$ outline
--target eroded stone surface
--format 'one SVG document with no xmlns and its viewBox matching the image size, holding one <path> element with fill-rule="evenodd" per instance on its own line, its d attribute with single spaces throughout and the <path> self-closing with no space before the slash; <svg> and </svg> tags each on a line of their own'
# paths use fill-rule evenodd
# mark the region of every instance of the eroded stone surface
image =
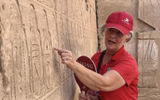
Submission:
<svg viewBox="0 0 160 100">
<path fill-rule="evenodd" d="M 7 100 L 72 100 L 74 96 L 75 88 L 75 82 L 73 76 L 73 72 L 65 66 L 60 63 L 60 59 L 56 52 L 52 51 L 54 47 L 63 48 L 71 50 L 76 58 L 81 55 L 85 55 L 90 56 L 97 51 L 97 46 L 96 21 L 95 8 L 95 1 L 93 0 L 42 0 L 0 0 L 0 15 L 1 37 L 1 58 L 2 64 L 1 68 L 4 70 L 4 74 L 8 81 L 3 80 L 4 76 L 0 74 L 0 99 Z M 8 82 L 5 87 L 3 87 L 5 82 Z"/>
</svg>

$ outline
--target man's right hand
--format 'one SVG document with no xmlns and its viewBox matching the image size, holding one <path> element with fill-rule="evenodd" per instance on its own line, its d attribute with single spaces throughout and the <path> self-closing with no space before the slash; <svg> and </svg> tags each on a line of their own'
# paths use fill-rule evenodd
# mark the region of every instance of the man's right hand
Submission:
<svg viewBox="0 0 160 100">
<path fill-rule="evenodd" d="M 82 91 L 79 95 L 79 100 L 92 100 L 90 98 L 86 96 L 86 94 Z"/>
<path fill-rule="evenodd" d="M 91 92 L 89 92 L 86 94 L 83 92 L 82 91 L 79 95 L 79 100 L 99 100 L 98 96 L 96 95 L 91 94 Z"/>
</svg>

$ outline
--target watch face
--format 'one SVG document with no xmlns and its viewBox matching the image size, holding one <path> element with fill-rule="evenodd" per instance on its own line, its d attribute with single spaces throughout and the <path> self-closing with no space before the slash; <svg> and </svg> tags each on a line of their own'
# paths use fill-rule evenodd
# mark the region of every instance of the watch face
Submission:
<svg viewBox="0 0 160 100">
<path fill-rule="evenodd" d="M 86 56 L 80 56 L 76 61 L 81 64 L 85 67 L 95 72 L 97 72 L 96 67 L 93 61 L 91 61 L 93 60 Z M 77 82 L 79 86 L 81 91 L 83 91 L 87 92 L 89 88 L 82 83 L 75 74 L 74 74 L 76 81 Z"/>
</svg>

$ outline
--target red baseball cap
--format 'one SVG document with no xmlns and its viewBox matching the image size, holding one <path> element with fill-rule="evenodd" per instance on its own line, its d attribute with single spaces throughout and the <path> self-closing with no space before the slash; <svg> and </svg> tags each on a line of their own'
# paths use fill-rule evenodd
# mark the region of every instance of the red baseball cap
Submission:
<svg viewBox="0 0 160 100">
<path fill-rule="evenodd" d="M 125 12 L 114 12 L 112 13 L 108 16 L 108 17 L 106 21 L 106 28 L 113 28 L 117 29 L 123 33 L 124 34 L 129 34 L 129 32 L 133 30 L 133 20 L 132 16 Z"/>
</svg>

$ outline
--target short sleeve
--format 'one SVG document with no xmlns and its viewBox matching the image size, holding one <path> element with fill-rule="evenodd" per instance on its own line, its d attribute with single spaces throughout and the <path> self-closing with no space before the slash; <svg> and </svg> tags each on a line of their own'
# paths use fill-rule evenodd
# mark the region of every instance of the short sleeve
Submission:
<svg viewBox="0 0 160 100">
<path fill-rule="evenodd" d="M 138 79 L 138 74 L 139 74 L 137 65 L 136 61 L 132 59 L 132 60 L 129 61 L 127 60 L 122 61 L 114 66 L 112 69 L 113 70 L 117 71 L 123 78 L 126 82 L 128 86 L 129 85 L 130 85 L 134 79 L 135 80 L 137 77 Z"/>
</svg>

